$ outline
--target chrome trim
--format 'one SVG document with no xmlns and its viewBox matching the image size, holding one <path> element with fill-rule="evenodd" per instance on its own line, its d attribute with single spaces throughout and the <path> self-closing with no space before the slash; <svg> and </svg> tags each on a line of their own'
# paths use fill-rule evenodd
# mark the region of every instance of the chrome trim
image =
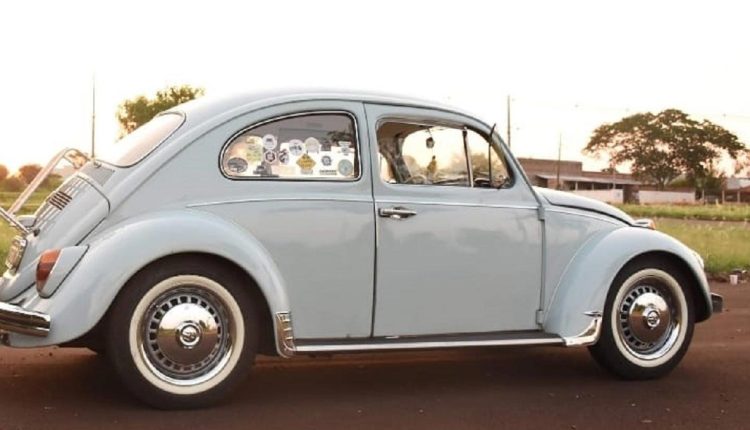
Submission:
<svg viewBox="0 0 750 430">
<path fill-rule="evenodd" d="M 596 311 L 588 311 L 583 314 L 590 317 L 593 319 L 587 327 L 579 335 L 563 338 L 566 347 L 577 346 L 587 346 L 595 344 L 598 340 L 601 334 L 602 318 L 602 312 Z"/>
<path fill-rule="evenodd" d="M 272 201 L 276 202 L 297 201 L 335 202 L 343 202 L 372 203 L 372 200 L 364 198 L 342 198 L 338 197 L 334 198 L 326 197 L 270 197 L 262 198 L 250 198 L 229 200 L 194 203 L 186 205 L 187 208 L 203 207 L 227 204 L 236 204 L 260 202 L 267 202 Z"/>
<path fill-rule="evenodd" d="M 472 207 L 495 208 L 520 209 L 531 210 L 538 210 L 538 206 L 505 204 L 495 204 L 473 203 L 449 201 L 434 201 L 415 199 L 412 198 L 407 201 L 404 199 L 398 200 L 382 199 L 376 200 L 376 203 L 381 204 L 408 204 L 431 205 L 451 206 L 460 207 Z M 395 185 L 405 185 L 403 184 L 392 184 Z"/>
<path fill-rule="evenodd" d="M 241 129 L 237 132 L 232 134 L 228 140 L 222 146 L 219 156 L 219 170 L 226 179 L 244 181 L 286 181 L 309 182 L 334 182 L 353 183 L 358 182 L 364 177 L 363 173 L 362 148 L 357 115 L 353 112 L 341 109 L 327 109 L 322 110 L 316 110 L 300 111 L 292 113 L 284 114 L 259 121 Z M 274 122 L 281 121 L 286 119 L 312 115 L 346 115 L 352 120 L 354 127 L 354 136 L 357 146 L 357 151 L 356 156 L 358 168 L 358 176 L 354 178 L 337 179 L 324 177 L 320 178 L 281 178 L 254 176 L 245 177 L 228 174 L 224 168 L 224 159 L 226 151 L 230 145 L 236 138 L 253 129 Z"/>
<path fill-rule="evenodd" d="M 0 330 L 3 331 L 39 337 L 46 337 L 50 331 L 51 325 L 51 321 L 49 315 L 39 312 L 27 310 L 17 305 L 0 302 Z"/>
<path fill-rule="evenodd" d="M 399 350 L 430 349 L 439 349 L 465 347 L 513 346 L 536 345 L 559 345 L 564 344 L 564 340 L 560 338 L 553 338 L 546 337 L 542 338 L 510 339 L 451 341 L 400 342 L 386 343 L 370 343 L 338 345 L 331 344 L 309 345 L 304 345 L 296 346 L 295 352 L 300 353 L 343 352 L 378 351 Z"/>
<path fill-rule="evenodd" d="M 297 349 L 295 347 L 291 318 L 291 314 L 288 312 L 280 312 L 275 314 L 276 324 L 275 323 L 277 350 L 282 357 L 288 358 L 292 357 Z"/>
</svg>

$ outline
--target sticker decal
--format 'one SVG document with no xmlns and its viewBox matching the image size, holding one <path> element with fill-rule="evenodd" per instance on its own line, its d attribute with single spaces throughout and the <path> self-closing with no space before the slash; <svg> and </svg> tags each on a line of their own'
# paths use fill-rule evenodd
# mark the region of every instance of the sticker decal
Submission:
<svg viewBox="0 0 750 430">
<path fill-rule="evenodd" d="M 317 139 L 313 137 L 309 137 L 304 141 L 305 147 L 308 153 L 319 153 L 321 149 L 321 144 L 318 139 Z"/>
<path fill-rule="evenodd" d="M 274 164 L 278 164 L 278 156 L 276 152 L 270 151 L 266 151 L 268 152 L 265 152 L 263 157 L 265 162 L 272 165 Z"/>
<path fill-rule="evenodd" d="M 270 176 L 270 173 L 267 167 L 263 164 L 259 164 L 253 173 L 256 175 L 261 176 Z"/>
<path fill-rule="evenodd" d="M 290 155 L 288 150 L 287 149 L 283 149 L 279 152 L 278 156 L 279 162 L 284 165 L 288 164 L 290 160 Z"/>
<path fill-rule="evenodd" d="M 306 175 L 313 175 L 313 167 L 317 164 L 308 154 L 304 154 L 298 159 L 297 164 L 301 169 L 301 174 Z"/>
<path fill-rule="evenodd" d="M 319 172 L 320 175 L 325 176 L 337 176 L 338 173 L 337 170 L 333 169 L 320 169 Z"/>
<path fill-rule="evenodd" d="M 263 136 L 263 146 L 267 151 L 271 151 L 277 148 L 277 140 L 275 136 L 271 134 L 266 134 L 268 135 Z"/>
<path fill-rule="evenodd" d="M 257 136 L 248 136 L 245 140 L 246 144 L 246 148 L 245 157 L 249 164 L 256 164 L 260 162 L 262 158 L 262 139 Z"/>
<path fill-rule="evenodd" d="M 289 142 L 289 150 L 292 155 L 296 157 L 299 157 L 304 151 L 304 145 L 302 141 L 298 139 L 294 139 Z"/>
<path fill-rule="evenodd" d="M 324 166 L 331 166 L 332 162 L 332 160 L 331 156 L 327 155 L 325 155 L 321 157 L 321 162 L 323 165 Z"/>
<path fill-rule="evenodd" d="M 341 151 L 341 154 L 346 155 L 350 154 L 351 148 L 351 142 L 349 141 L 340 141 L 339 140 L 338 145 Z"/>
<path fill-rule="evenodd" d="M 248 167 L 248 163 L 245 159 L 238 157 L 232 157 L 227 162 L 226 169 L 231 173 L 236 175 L 244 173 Z"/>
<path fill-rule="evenodd" d="M 338 172 L 342 175 L 346 177 L 347 177 L 351 176 L 354 170 L 354 167 L 352 162 L 346 159 L 339 161 L 337 168 Z"/>
</svg>

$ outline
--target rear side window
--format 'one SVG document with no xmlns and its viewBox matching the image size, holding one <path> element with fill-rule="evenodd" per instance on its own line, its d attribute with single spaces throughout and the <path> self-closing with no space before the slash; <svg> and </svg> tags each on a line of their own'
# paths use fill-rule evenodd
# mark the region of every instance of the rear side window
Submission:
<svg viewBox="0 0 750 430">
<path fill-rule="evenodd" d="M 308 113 L 269 121 L 250 128 L 233 137 L 224 150 L 221 157 L 221 169 L 227 177 L 240 179 L 323 180 L 346 181 L 355 180 L 360 177 L 359 152 L 354 119 L 348 113 Z"/>
<path fill-rule="evenodd" d="M 136 164 L 147 156 L 181 126 L 184 120 L 183 114 L 178 113 L 167 113 L 155 117 L 150 121 L 135 130 L 114 144 L 104 149 L 104 154 L 101 159 L 116 166 L 123 167 L 128 167 Z"/>
</svg>

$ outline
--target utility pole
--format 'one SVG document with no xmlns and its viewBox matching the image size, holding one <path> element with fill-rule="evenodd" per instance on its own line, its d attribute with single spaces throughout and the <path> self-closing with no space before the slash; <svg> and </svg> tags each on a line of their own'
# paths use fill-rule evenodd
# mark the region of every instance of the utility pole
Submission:
<svg viewBox="0 0 750 430">
<path fill-rule="evenodd" d="M 96 108 L 96 87 L 95 74 L 92 74 L 92 104 L 91 127 L 91 158 L 95 158 L 95 130 Z"/>
<path fill-rule="evenodd" d="M 507 117 L 507 144 L 510 149 L 511 146 L 511 99 L 510 95 L 507 95 L 506 103 Z"/>
<path fill-rule="evenodd" d="M 558 156 L 556 174 L 556 189 L 561 190 L 562 188 L 560 180 L 561 162 L 561 157 L 562 139 L 562 135 L 563 134 L 559 133 L 558 152 Z"/>
</svg>

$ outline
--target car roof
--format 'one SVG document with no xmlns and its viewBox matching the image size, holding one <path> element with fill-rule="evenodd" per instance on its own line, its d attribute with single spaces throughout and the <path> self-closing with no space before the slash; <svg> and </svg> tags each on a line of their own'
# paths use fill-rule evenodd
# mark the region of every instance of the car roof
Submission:
<svg viewBox="0 0 750 430">
<path fill-rule="evenodd" d="M 185 113 L 188 118 L 203 120 L 236 110 L 240 113 L 280 103 L 302 101 L 331 100 L 337 100 L 376 103 L 437 109 L 461 114 L 474 118 L 478 117 L 461 109 L 439 102 L 412 97 L 381 92 L 361 91 L 346 89 L 316 88 L 280 88 L 269 90 L 205 96 L 170 109 L 170 111 L 179 111 Z"/>
</svg>

